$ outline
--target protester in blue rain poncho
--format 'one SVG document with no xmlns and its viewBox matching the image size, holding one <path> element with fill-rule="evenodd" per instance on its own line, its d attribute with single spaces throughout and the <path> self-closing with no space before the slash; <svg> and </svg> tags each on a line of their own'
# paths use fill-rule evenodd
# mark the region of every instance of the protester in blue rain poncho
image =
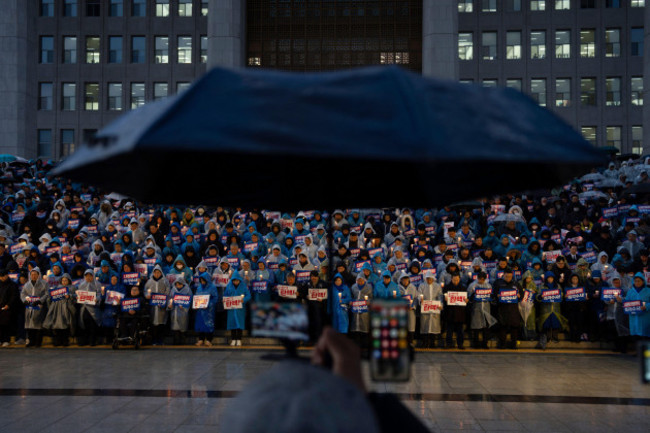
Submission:
<svg viewBox="0 0 650 433">
<path fill-rule="evenodd" d="M 193 271 L 188 267 L 182 255 L 179 254 L 174 261 L 172 268 L 166 274 L 177 275 L 182 275 L 182 276 L 187 284 L 191 283 Z"/>
<path fill-rule="evenodd" d="M 150 307 L 152 330 L 153 345 L 162 345 L 164 341 L 165 326 L 167 323 L 169 313 L 167 309 L 168 297 L 170 295 L 171 289 L 169 282 L 165 277 L 160 265 L 155 265 L 152 271 L 151 276 L 144 286 L 144 297 L 151 303 L 152 296 L 158 298 L 159 305 L 151 305 Z M 163 295 L 165 298 L 161 299 Z"/>
<path fill-rule="evenodd" d="M 199 285 L 196 287 L 195 296 L 208 296 L 208 303 L 206 307 L 197 309 L 195 319 L 195 331 L 198 332 L 198 340 L 195 345 L 199 346 L 203 345 L 211 346 L 215 327 L 215 323 L 216 305 L 221 301 L 217 289 L 212 282 L 210 274 L 204 271 L 199 277 Z"/>
<path fill-rule="evenodd" d="M 382 279 L 376 283 L 373 289 L 373 298 L 378 299 L 388 299 L 395 298 L 399 292 L 399 289 L 397 285 L 393 280 L 390 272 L 387 270 L 382 273 Z"/>
<path fill-rule="evenodd" d="M 100 283 L 105 285 L 111 283 L 112 276 L 117 276 L 117 274 L 111 267 L 109 261 L 103 259 L 100 263 L 100 270 L 96 275 L 97 279 Z"/>
<path fill-rule="evenodd" d="M 330 298 L 330 309 L 332 316 L 332 325 L 334 329 L 340 333 L 348 334 L 349 323 L 348 310 L 348 306 L 352 299 L 349 287 L 344 283 L 344 279 L 340 273 L 338 273 L 334 276 L 334 280 L 332 288 L 332 295 Z"/>
<path fill-rule="evenodd" d="M 486 234 L 488 235 L 483 238 L 483 245 L 486 247 L 490 246 L 489 247 L 493 249 L 495 249 L 499 243 L 499 239 L 496 235 L 496 230 L 493 226 L 489 226 L 487 230 Z"/>
<path fill-rule="evenodd" d="M 96 300 L 94 304 L 80 304 L 78 307 L 79 311 L 78 318 L 79 331 L 78 344 L 81 346 L 88 344 L 94 347 L 97 343 L 97 336 L 101 322 L 101 311 L 99 307 L 101 300 L 101 284 L 95 280 L 92 270 L 89 269 L 84 272 L 84 279 L 74 291 L 76 301 L 78 301 L 77 295 L 77 291 L 95 292 Z"/>
<path fill-rule="evenodd" d="M 185 279 L 182 274 L 178 274 L 171 289 L 168 302 L 168 309 L 171 310 L 170 316 L 171 328 L 173 332 L 173 341 L 174 345 L 184 344 L 185 340 L 185 334 L 188 328 L 189 316 L 189 312 L 191 305 L 191 300 L 192 292 Z M 174 299 L 177 295 L 190 297 L 190 305 L 184 305 L 177 300 Z"/>
<path fill-rule="evenodd" d="M 650 337 L 650 312 L 648 309 L 650 306 L 650 288 L 647 287 L 645 278 L 643 273 L 637 272 L 634 276 L 633 285 L 627 292 L 624 301 L 641 301 L 641 312 L 629 315 L 629 323 L 630 335 L 645 338 Z"/>
<path fill-rule="evenodd" d="M 100 281 L 102 285 L 101 291 L 102 295 L 102 305 L 103 305 L 101 326 L 104 331 L 104 336 L 108 344 L 113 341 L 114 329 L 116 325 L 116 315 L 120 312 L 119 300 L 115 301 L 116 298 L 112 296 L 112 292 L 116 292 L 124 296 L 126 293 L 126 287 L 121 283 L 117 274 L 113 273 L 110 277 L 108 283 L 104 283 Z"/>
<path fill-rule="evenodd" d="M 236 270 L 232 275 L 228 284 L 224 292 L 224 297 L 242 297 L 242 308 L 228 309 L 227 312 L 227 329 L 231 331 L 231 346 L 242 346 L 242 330 L 245 329 L 245 322 L 246 314 L 245 305 L 251 298 L 250 292 L 243 279 Z"/>
</svg>

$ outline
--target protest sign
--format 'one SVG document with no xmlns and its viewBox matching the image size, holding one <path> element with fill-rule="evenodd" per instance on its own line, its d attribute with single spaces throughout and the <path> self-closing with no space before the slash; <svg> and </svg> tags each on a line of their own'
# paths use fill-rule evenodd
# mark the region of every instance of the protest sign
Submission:
<svg viewBox="0 0 650 433">
<path fill-rule="evenodd" d="M 243 307 L 243 297 L 241 296 L 233 296 L 229 297 L 224 297 L 223 300 L 224 309 L 226 310 L 235 309 L 242 309 Z"/>
<path fill-rule="evenodd" d="M 362 300 L 358 301 L 351 301 L 350 304 L 351 309 L 352 313 L 359 314 L 367 313 L 368 311 L 368 304 L 365 300 Z"/>
<path fill-rule="evenodd" d="M 77 303 L 79 304 L 92 305 L 96 305 L 97 297 L 97 292 L 93 291 L 78 290 L 76 291 Z"/>
<path fill-rule="evenodd" d="M 562 298 L 561 290 L 558 288 L 554 288 L 556 289 L 542 289 L 541 294 L 541 301 L 545 303 L 548 303 L 561 302 Z"/>
<path fill-rule="evenodd" d="M 185 295 L 177 294 L 173 296 L 172 302 L 173 306 L 178 306 L 184 308 L 189 308 L 191 304 L 191 300 L 192 296 L 190 295 Z"/>
<path fill-rule="evenodd" d="M 252 291 L 255 293 L 266 293 L 268 289 L 268 282 L 266 281 L 253 281 L 252 284 Z"/>
<path fill-rule="evenodd" d="M 136 285 L 138 285 L 139 281 L 139 274 L 136 272 L 130 272 L 128 273 L 123 273 L 122 276 L 122 280 L 123 284 L 131 286 Z"/>
<path fill-rule="evenodd" d="M 518 301 L 518 294 L 516 289 L 505 288 L 499 290 L 498 298 L 500 303 L 517 303 Z"/>
<path fill-rule="evenodd" d="M 116 291 L 110 290 L 109 289 L 106 293 L 106 303 L 112 305 L 119 305 L 121 301 L 124 297 L 125 295 L 122 293 Z"/>
<path fill-rule="evenodd" d="M 476 287 L 474 290 L 474 298 L 476 302 L 489 302 L 491 299 L 492 293 L 492 289 L 488 288 L 480 288 Z"/>
<path fill-rule="evenodd" d="M 140 310 L 140 299 L 138 298 L 126 298 L 128 299 L 123 299 L 121 302 L 121 310 L 124 312 L 132 311 L 136 311 Z"/>
<path fill-rule="evenodd" d="M 209 294 L 205 294 L 203 295 L 194 295 L 193 297 L 192 304 L 192 308 L 195 309 L 205 309 L 207 308 L 209 304 L 210 296 Z"/>
<path fill-rule="evenodd" d="M 450 306 L 466 306 L 467 300 L 467 293 L 465 292 L 461 292 L 451 291 L 447 293 L 447 304 Z"/>
<path fill-rule="evenodd" d="M 160 307 L 165 307 L 167 303 L 167 296 L 163 294 L 156 293 L 152 293 L 151 295 L 150 302 L 149 300 L 150 305 Z"/>
<path fill-rule="evenodd" d="M 601 299 L 605 302 L 616 301 L 616 297 L 620 297 L 622 292 L 623 291 L 619 288 L 603 288 L 602 291 Z"/>
<path fill-rule="evenodd" d="M 313 301 L 322 301 L 327 299 L 328 297 L 328 289 L 309 289 L 308 292 L 308 300 Z"/>
<path fill-rule="evenodd" d="M 49 289 L 49 293 L 52 301 L 55 302 L 61 301 L 61 300 L 65 299 L 65 296 L 68 295 L 68 288 L 66 287 L 62 287 L 60 288 L 55 288 Z"/>
<path fill-rule="evenodd" d="M 579 287 L 575 288 L 565 288 L 565 300 L 568 302 L 586 301 L 586 293 L 584 287 Z"/>
<path fill-rule="evenodd" d="M 643 312 L 642 308 L 644 304 L 642 301 L 638 300 L 633 300 L 635 301 L 624 301 L 623 303 L 624 313 L 630 315 L 637 315 Z"/>
<path fill-rule="evenodd" d="M 297 297 L 297 287 L 293 286 L 283 285 L 278 285 L 277 288 L 278 293 L 280 297 L 292 299 L 296 299 Z"/>
<path fill-rule="evenodd" d="M 424 314 L 440 314 L 442 308 L 442 304 L 440 301 L 432 300 L 424 300 L 422 301 L 421 302 L 421 313 Z"/>
</svg>

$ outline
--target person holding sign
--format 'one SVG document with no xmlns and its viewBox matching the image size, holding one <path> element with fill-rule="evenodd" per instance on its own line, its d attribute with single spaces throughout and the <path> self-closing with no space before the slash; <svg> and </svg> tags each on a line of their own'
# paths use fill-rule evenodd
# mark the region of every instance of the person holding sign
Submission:
<svg viewBox="0 0 650 433">
<path fill-rule="evenodd" d="M 493 288 L 488 279 L 486 271 L 479 271 L 477 275 L 477 279 L 470 284 L 467 291 L 469 300 L 471 301 L 471 311 L 470 326 L 472 334 L 472 347 L 476 349 L 488 349 L 489 333 L 489 329 L 497 323 L 497 319 L 491 314 L 491 303 L 493 300 Z"/>
<path fill-rule="evenodd" d="M 245 328 L 246 316 L 246 310 L 244 306 L 251 298 L 250 292 L 243 279 L 240 275 L 238 271 L 234 271 L 224 292 L 224 298 L 241 297 L 242 301 L 239 308 L 227 309 L 227 329 L 231 331 L 231 346 L 242 346 L 242 332 Z"/>
<path fill-rule="evenodd" d="M 319 277 L 319 273 L 316 269 L 310 272 L 310 280 L 305 284 L 299 284 L 298 289 L 300 298 L 306 301 L 308 317 L 310 342 L 315 343 L 321 335 L 327 317 L 328 289 L 325 283 Z"/>
<path fill-rule="evenodd" d="M 165 327 L 167 323 L 169 314 L 167 307 L 168 297 L 171 291 L 170 283 L 163 273 L 161 266 L 158 264 L 154 266 L 151 276 L 144 286 L 144 297 L 149 301 L 152 329 L 152 335 L 153 345 L 162 345 L 164 342 Z"/>
<path fill-rule="evenodd" d="M 20 296 L 22 301 L 25 305 L 25 327 L 27 334 L 28 343 L 26 347 L 40 347 L 42 343 L 42 326 L 46 311 L 45 305 L 48 292 L 47 286 L 41 275 L 40 268 L 34 267 L 29 275 L 29 281 L 24 285 Z"/>
<path fill-rule="evenodd" d="M 528 270 L 523 274 L 522 279 L 519 283 L 519 289 L 522 296 L 521 301 L 519 304 L 519 310 L 524 323 L 523 326 L 523 336 L 525 340 L 532 341 L 536 339 L 536 317 L 535 300 L 539 292 L 539 289 L 535 282 L 535 266 L 532 271 Z M 537 263 L 542 263 L 538 261 Z"/>
<path fill-rule="evenodd" d="M 332 295 L 330 299 L 330 309 L 332 316 L 332 320 L 333 328 L 340 333 L 348 334 L 349 327 L 348 306 L 352 299 L 350 290 L 344 282 L 343 276 L 339 273 L 334 276 L 334 280 L 331 293 Z"/>
<path fill-rule="evenodd" d="M 267 270 L 267 266 L 265 260 L 260 260 L 256 263 L 258 267 L 257 271 L 253 271 L 253 277 L 251 283 L 250 290 L 252 293 L 254 303 L 263 302 L 271 302 L 271 273 Z"/>
<path fill-rule="evenodd" d="M 48 309 L 47 314 L 43 323 L 43 327 L 47 329 L 51 329 L 53 333 L 53 344 L 55 347 L 62 346 L 68 346 L 70 333 L 74 328 L 75 307 L 71 297 L 72 282 L 69 274 L 63 274 L 59 285 L 50 289 L 46 298 L 46 302 Z"/>
<path fill-rule="evenodd" d="M 446 336 L 446 347 L 449 349 L 453 348 L 453 335 L 455 332 L 456 338 L 457 349 L 464 350 L 464 333 L 463 326 L 466 320 L 466 304 L 459 300 L 464 296 L 465 303 L 467 298 L 467 289 L 461 283 L 461 274 L 457 272 L 451 275 L 451 281 L 443 287 L 443 291 L 445 302 L 447 331 Z"/>
<path fill-rule="evenodd" d="M 122 303 L 119 326 L 119 338 L 133 337 L 138 338 L 135 334 L 136 327 L 143 314 L 145 298 L 137 285 L 133 285 L 128 290 L 128 295 L 122 299 Z"/>
<path fill-rule="evenodd" d="M 101 285 L 96 281 L 92 270 L 89 269 L 84 272 L 84 279 L 74 291 L 74 297 L 80 306 L 79 311 L 79 329 L 78 344 L 81 346 L 88 344 L 94 347 L 97 343 L 97 338 L 101 321 L 101 312 L 99 307 L 101 300 Z"/>
<path fill-rule="evenodd" d="M 212 341 L 215 328 L 215 321 L 216 305 L 220 302 L 218 290 L 213 284 L 209 273 L 205 272 L 199 275 L 199 284 L 196 289 L 195 293 L 193 306 L 196 310 L 195 323 L 195 330 L 198 334 L 198 340 L 195 345 L 199 346 L 204 345 L 208 347 L 212 345 Z M 207 298 L 207 305 L 205 301 Z"/>
<path fill-rule="evenodd" d="M 353 339 L 360 347 L 364 348 L 368 347 L 369 327 L 369 314 L 368 310 L 369 304 L 372 299 L 372 294 L 373 290 L 372 285 L 368 283 L 361 272 L 357 277 L 356 282 L 351 289 L 351 294 L 354 301 L 351 301 L 352 323 L 350 327 L 351 335 Z"/>
<path fill-rule="evenodd" d="M 498 310 L 498 318 L 500 326 L 499 331 L 499 342 L 498 346 L 501 350 L 506 348 L 506 339 L 508 334 L 510 334 L 510 340 L 509 349 L 516 349 L 519 329 L 521 325 L 521 318 L 518 305 L 519 300 L 521 296 L 517 285 L 513 278 L 513 272 L 511 268 L 506 268 L 502 278 L 497 280 L 494 285 L 494 295 L 498 302 L 497 306 Z"/>
<path fill-rule="evenodd" d="M 564 306 L 569 326 L 569 340 L 573 342 L 586 341 L 587 337 L 585 330 L 585 319 L 587 308 L 587 300 L 585 288 L 580 285 L 580 277 L 576 274 L 572 274 L 569 280 L 569 284 L 565 288 Z"/>
<path fill-rule="evenodd" d="M 390 271 L 387 270 L 382 273 L 382 279 L 374 286 L 373 293 L 373 298 L 380 299 L 388 299 L 395 298 L 397 294 L 398 289 L 397 284 L 393 281 L 391 276 Z"/>
<path fill-rule="evenodd" d="M 189 312 L 191 305 L 191 300 L 192 292 L 190 288 L 187 284 L 183 274 L 177 274 L 168 299 L 168 309 L 171 310 L 170 316 L 171 322 L 171 329 L 173 332 L 173 344 L 176 345 L 184 344 L 185 340 L 185 334 L 188 328 L 189 316 Z"/>
<path fill-rule="evenodd" d="M 103 312 L 102 310 L 102 321 L 101 325 L 108 345 L 113 341 L 115 327 L 117 323 L 116 317 L 120 310 L 119 306 L 122 298 L 126 295 L 126 287 L 121 283 L 118 275 L 113 271 L 110 277 L 109 284 L 101 287 Z"/>
<path fill-rule="evenodd" d="M 540 289 L 538 297 L 540 304 L 538 323 L 538 327 L 540 331 L 540 338 L 537 347 L 545 351 L 548 342 L 552 340 L 557 342 L 559 339 L 558 335 L 560 329 L 566 329 L 568 324 L 566 319 L 561 313 L 561 308 L 563 293 L 561 286 L 555 282 L 555 273 L 548 271 L 545 275 L 544 284 Z"/>
<path fill-rule="evenodd" d="M 629 321 L 630 335 L 643 338 L 650 338 L 650 316 L 647 305 L 650 301 L 650 288 L 647 287 L 645 278 L 641 272 L 637 272 L 634 276 L 633 285 L 628 291 L 623 302 L 623 307 L 625 311 L 629 316 Z"/>
<path fill-rule="evenodd" d="M 422 341 L 420 347 L 425 348 L 429 348 L 442 347 L 441 334 L 441 313 L 443 297 L 442 288 L 435 280 L 435 276 L 433 271 L 425 271 L 423 280 L 418 287 L 419 304 L 421 305 L 420 334 Z M 425 309 L 425 304 L 430 307 Z M 439 340 L 437 345 L 435 340 Z"/>
<path fill-rule="evenodd" d="M 400 291 L 399 296 L 409 302 L 408 319 L 408 330 L 407 339 L 409 344 L 413 344 L 416 322 L 415 310 L 416 306 L 418 292 L 414 285 L 410 283 L 410 276 L 403 271 L 400 276 L 400 280 L 399 287 Z"/>
</svg>

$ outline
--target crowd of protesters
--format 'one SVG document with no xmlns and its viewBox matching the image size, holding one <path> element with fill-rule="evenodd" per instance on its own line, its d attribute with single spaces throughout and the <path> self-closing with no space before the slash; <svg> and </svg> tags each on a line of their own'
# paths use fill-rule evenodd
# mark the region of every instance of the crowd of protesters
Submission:
<svg viewBox="0 0 650 433">
<path fill-rule="evenodd" d="M 110 343 L 116 335 L 129 334 L 133 321 L 146 311 L 154 343 L 211 345 L 215 331 L 230 330 L 230 345 L 241 345 L 243 331 L 249 327 L 248 302 L 302 302 L 308 311 L 311 340 L 315 341 L 326 323 L 365 346 L 370 330 L 368 303 L 377 298 L 400 298 L 409 303 L 408 339 L 424 348 L 463 348 L 466 335 L 472 347 L 485 349 L 494 337 L 499 348 L 516 348 L 519 340 L 537 341 L 542 350 L 562 336 L 571 341 L 612 341 L 618 351 L 626 351 L 634 339 L 650 337 L 650 290 L 647 286 L 650 275 L 650 205 L 642 184 L 649 183 L 650 161 L 614 163 L 556 190 L 504 196 L 435 209 L 392 209 L 283 212 L 203 207 L 150 206 L 47 175 L 52 163 L 2 164 L 2 206 L 0 210 L 0 345 L 40 346 L 46 334 L 55 346 L 68 346 L 73 338 L 78 345 Z"/>
</svg>

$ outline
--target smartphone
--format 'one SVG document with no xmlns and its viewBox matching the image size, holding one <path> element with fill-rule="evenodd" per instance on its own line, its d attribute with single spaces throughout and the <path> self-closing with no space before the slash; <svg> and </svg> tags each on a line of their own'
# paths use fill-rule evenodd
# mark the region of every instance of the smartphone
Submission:
<svg viewBox="0 0 650 433">
<path fill-rule="evenodd" d="M 640 357 L 641 367 L 641 375 L 642 383 L 650 383 L 650 343 L 644 342 L 639 344 L 639 348 L 638 352 Z"/>
<path fill-rule="evenodd" d="M 370 354 L 370 369 L 372 381 L 409 381 L 410 375 L 412 353 L 407 339 L 408 329 L 408 302 L 401 300 L 374 300 L 370 306 L 371 341 Z"/>
<path fill-rule="evenodd" d="M 308 326 L 308 317 L 304 305 L 297 303 L 280 303 L 270 302 L 268 303 L 255 303 L 251 304 L 251 313 L 252 337 L 275 338 L 282 340 L 297 341 L 309 341 Z"/>
</svg>

